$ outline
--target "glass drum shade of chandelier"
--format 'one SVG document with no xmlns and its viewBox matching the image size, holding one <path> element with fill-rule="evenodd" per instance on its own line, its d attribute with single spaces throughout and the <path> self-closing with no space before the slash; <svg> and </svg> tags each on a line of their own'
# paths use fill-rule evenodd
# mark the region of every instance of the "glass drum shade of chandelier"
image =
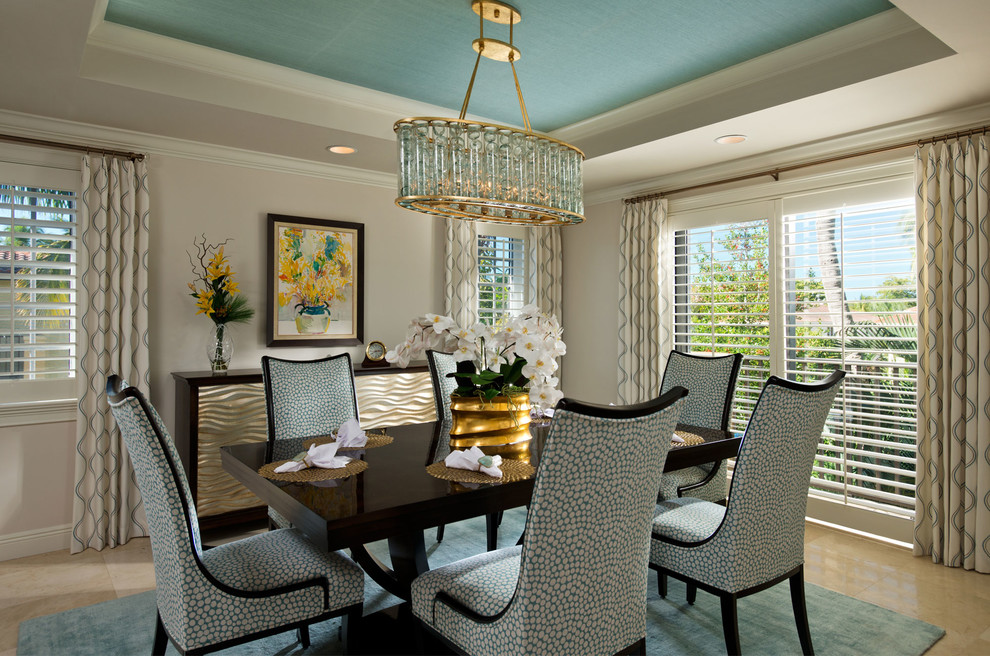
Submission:
<svg viewBox="0 0 990 656">
<path fill-rule="evenodd" d="M 512 6 L 496 0 L 472 0 L 472 10 L 480 16 L 480 37 L 473 42 L 477 57 L 459 118 L 414 117 L 395 122 L 398 153 L 398 196 L 395 203 L 404 208 L 444 217 L 519 225 L 558 225 L 584 222 L 583 185 L 583 153 L 575 147 L 532 131 L 514 64 L 521 54 L 512 41 L 512 26 L 521 20 L 521 14 Z M 481 56 L 509 63 L 512 69 L 525 129 L 464 119 Z M 510 39 L 508 43 L 483 36 L 485 20 L 509 25 Z"/>
<path fill-rule="evenodd" d="M 584 216 L 582 173 L 584 154 L 577 148 L 547 137 L 505 126 L 460 119 L 424 118 L 408 118 L 395 123 L 399 157 L 398 206 L 435 215 L 500 223 L 530 225 L 557 225 L 583 222 Z"/>
</svg>

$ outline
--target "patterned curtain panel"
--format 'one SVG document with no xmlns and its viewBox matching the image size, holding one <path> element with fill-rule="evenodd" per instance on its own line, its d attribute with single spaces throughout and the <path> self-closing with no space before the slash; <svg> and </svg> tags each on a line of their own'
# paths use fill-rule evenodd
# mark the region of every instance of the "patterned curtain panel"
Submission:
<svg viewBox="0 0 990 656">
<path fill-rule="evenodd" d="M 528 302 L 535 303 L 542 311 L 555 315 L 559 320 L 562 316 L 562 253 L 560 227 L 529 227 L 528 232 L 529 241 L 528 258 L 529 291 Z"/>
<path fill-rule="evenodd" d="M 444 313 L 453 318 L 458 326 L 470 326 L 477 322 L 478 292 L 477 225 L 474 221 L 446 218 L 445 266 L 444 271 Z"/>
<path fill-rule="evenodd" d="M 919 266 L 918 455 L 914 554 L 930 554 L 934 562 L 990 574 L 990 308 L 990 197 L 990 160 L 986 136 L 936 144 L 916 152 L 918 262 Z"/>
<path fill-rule="evenodd" d="M 79 254 L 78 345 L 79 412 L 77 418 L 77 456 L 71 551 L 77 553 L 89 547 L 100 549 L 122 545 L 133 537 L 147 535 L 143 507 L 127 452 L 107 405 L 105 393 L 106 377 L 113 372 L 147 392 L 149 386 L 148 287 L 149 196 L 146 163 L 89 154 L 82 161 L 82 194 L 79 205 L 80 234 Z"/>
<path fill-rule="evenodd" d="M 658 395 L 667 354 L 672 344 L 673 249 L 671 232 L 667 220 L 667 199 L 654 198 L 626 204 L 622 219 L 620 238 L 620 305 L 618 395 L 622 404 L 642 402 Z"/>
</svg>

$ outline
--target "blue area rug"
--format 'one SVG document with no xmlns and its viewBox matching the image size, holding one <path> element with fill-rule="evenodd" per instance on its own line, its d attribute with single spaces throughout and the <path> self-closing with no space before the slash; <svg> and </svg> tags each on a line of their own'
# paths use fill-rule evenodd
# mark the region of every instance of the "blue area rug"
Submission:
<svg viewBox="0 0 990 656">
<path fill-rule="evenodd" d="M 154 635 L 155 603 L 153 591 L 26 621 L 20 625 L 17 656 L 125 656 L 150 654 Z M 919 656 L 945 634 L 941 628 L 807 583 L 806 596 L 813 643 L 818 655 Z M 684 585 L 670 578 L 667 599 L 657 597 L 655 575 L 651 572 L 647 602 L 648 616 L 647 654 L 666 655 L 725 654 L 719 600 L 699 590 L 695 606 L 686 604 Z M 742 650 L 744 654 L 800 654 L 800 645 L 791 608 L 787 583 L 739 600 L 738 609 Z M 311 626 L 312 647 L 302 650 L 293 631 L 216 653 L 253 655 L 272 654 L 342 654 L 343 646 L 337 638 L 338 619 Z M 446 526 L 444 542 L 429 547 L 430 562 L 435 566 L 484 551 L 485 518 L 478 518 Z M 366 578 L 365 615 L 400 603 L 397 599 Z M 524 519 L 523 509 L 506 512 L 499 534 L 499 546 L 511 546 L 518 539 Z M 383 542 L 372 546 L 373 553 L 387 561 L 387 548 Z M 434 535 L 427 531 L 428 546 Z M 169 653 L 176 653 L 170 644 Z"/>
</svg>

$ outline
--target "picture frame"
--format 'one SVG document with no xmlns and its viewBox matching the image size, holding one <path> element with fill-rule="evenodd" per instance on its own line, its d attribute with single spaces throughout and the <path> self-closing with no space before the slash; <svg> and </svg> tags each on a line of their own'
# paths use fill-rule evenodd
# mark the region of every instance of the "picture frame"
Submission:
<svg viewBox="0 0 990 656">
<path fill-rule="evenodd" d="M 364 313 L 363 261 L 364 257 L 364 224 L 275 214 L 268 214 L 266 327 L 268 347 L 297 346 L 355 345 L 363 343 Z"/>
</svg>

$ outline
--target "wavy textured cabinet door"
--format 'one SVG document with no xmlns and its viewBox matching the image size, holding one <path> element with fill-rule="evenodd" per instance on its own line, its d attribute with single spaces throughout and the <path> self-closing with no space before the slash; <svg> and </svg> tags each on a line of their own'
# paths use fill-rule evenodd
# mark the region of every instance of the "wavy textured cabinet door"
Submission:
<svg viewBox="0 0 990 656">
<path fill-rule="evenodd" d="M 262 502 L 222 470 L 219 448 L 225 445 L 266 440 L 267 433 L 266 412 L 261 371 L 231 371 L 225 376 L 213 376 L 211 372 L 177 372 L 172 374 L 176 385 L 176 421 L 175 440 L 194 495 L 201 526 L 205 528 L 261 518 L 267 513 Z M 434 421 L 435 413 L 431 384 L 427 367 L 413 366 L 406 369 L 383 368 L 371 369 L 356 368 L 356 390 L 362 427 L 369 428 Z"/>
</svg>

